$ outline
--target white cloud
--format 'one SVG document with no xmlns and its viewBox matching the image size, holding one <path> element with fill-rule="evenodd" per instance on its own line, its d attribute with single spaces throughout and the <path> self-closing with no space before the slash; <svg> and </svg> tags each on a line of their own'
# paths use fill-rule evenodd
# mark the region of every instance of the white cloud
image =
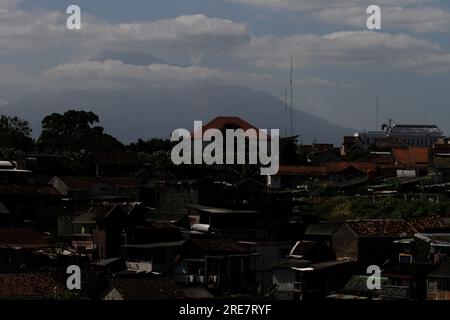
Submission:
<svg viewBox="0 0 450 320">
<path fill-rule="evenodd" d="M 174 50 L 181 48 L 197 54 L 209 51 L 220 51 L 228 49 L 249 41 L 251 35 L 246 25 L 224 19 L 210 18 L 204 15 L 185 15 L 170 19 L 165 19 L 152 22 L 143 22 L 112 24 L 86 13 L 82 15 L 82 27 L 81 31 L 67 30 L 66 25 L 67 16 L 64 12 L 39 10 L 30 12 L 7 6 L 9 9 L 0 9 L 0 52 L 11 52 L 25 50 L 46 50 L 57 47 L 83 47 L 91 51 L 106 47 L 121 47 L 132 44 L 136 46 L 156 47 L 158 46 Z"/>
<path fill-rule="evenodd" d="M 129 86 L 135 86 L 137 81 L 140 85 L 155 86 L 168 86 L 177 85 L 181 83 L 189 83 L 201 81 L 230 85 L 240 85 L 260 90 L 267 89 L 268 92 L 276 86 L 280 86 L 281 81 L 270 75 L 262 73 L 248 73 L 236 71 L 194 66 L 184 67 L 156 64 L 148 66 L 138 66 L 125 64 L 120 61 L 108 60 L 103 62 L 94 61 L 61 65 L 45 72 L 44 76 L 47 82 L 52 86 L 61 86 L 91 89 L 95 86 L 107 87 L 109 86 L 117 88 Z M 334 85 L 334 83 L 324 79 L 311 77 L 313 78 L 298 79 L 295 85 L 304 86 L 325 86 Z"/>
<path fill-rule="evenodd" d="M 399 7 L 382 7 L 382 30 L 386 31 L 399 28 L 420 33 L 437 32 L 447 33 L 450 32 L 450 11 L 446 9 L 435 7 L 407 8 Z M 337 8 L 326 9 L 313 13 L 321 22 L 335 25 L 355 27 L 360 29 L 365 28 L 366 22 L 365 8 L 361 6 L 355 6 L 357 7 Z"/>
<path fill-rule="evenodd" d="M 441 49 L 439 45 L 428 40 L 418 38 L 403 34 L 391 34 L 367 31 L 342 31 L 321 36 L 310 34 L 283 37 L 271 36 L 253 37 L 250 45 L 246 49 L 239 51 L 239 56 L 245 60 L 251 60 L 256 67 L 286 69 L 290 68 L 290 60 L 289 53 L 292 53 L 296 67 L 317 66 L 341 66 L 374 65 L 382 67 L 406 67 L 413 70 L 423 70 L 430 66 L 437 72 L 436 65 L 442 62 L 445 67 L 447 52 Z M 415 62 L 407 65 L 404 61 Z"/>
<path fill-rule="evenodd" d="M 299 11 L 308 11 L 335 8 L 352 7 L 350 6 L 362 5 L 360 0 L 284 0 L 224 0 L 227 2 L 232 2 L 261 7 Z M 432 3 L 434 0 L 377 0 L 375 4 L 382 6 L 399 6 L 426 3 Z M 367 6 L 373 3 L 368 2 Z"/>
<path fill-rule="evenodd" d="M 21 0 L 0 0 L 0 10 L 3 9 L 12 9 L 16 8 L 19 3 L 23 1 Z"/>
</svg>

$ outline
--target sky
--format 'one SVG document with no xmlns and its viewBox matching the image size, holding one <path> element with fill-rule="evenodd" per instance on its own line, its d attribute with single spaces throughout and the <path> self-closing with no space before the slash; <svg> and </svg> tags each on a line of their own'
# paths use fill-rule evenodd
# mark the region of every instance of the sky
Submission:
<svg viewBox="0 0 450 320">
<path fill-rule="evenodd" d="M 0 0 L 0 105 L 17 100 L 35 92 L 48 90 L 120 88 L 138 83 L 152 86 L 197 81 L 207 81 L 245 86 L 267 92 L 281 99 L 289 81 L 290 55 L 294 62 L 294 107 L 300 109 L 340 125 L 352 128 L 371 130 L 376 128 L 376 96 L 379 95 L 379 123 L 391 118 L 398 123 L 434 123 L 450 134 L 450 1 L 432 0 L 157 0 L 146 1 L 94 0 Z M 146 52 L 167 62 L 163 64 L 144 66 L 131 65 L 118 61 L 91 61 L 102 50 Z M 74 4 L 80 6 L 82 15 L 82 30 L 68 30 L 66 26 L 66 7 Z M 381 30 L 371 31 L 366 28 L 366 8 L 370 5 L 379 5 L 381 9 Z"/>
</svg>

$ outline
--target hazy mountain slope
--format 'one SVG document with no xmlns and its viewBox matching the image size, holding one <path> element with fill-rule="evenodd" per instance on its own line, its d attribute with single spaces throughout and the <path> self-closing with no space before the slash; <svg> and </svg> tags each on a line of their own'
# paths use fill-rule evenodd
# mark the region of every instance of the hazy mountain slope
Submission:
<svg viewBox="0 0 450 320">
<path fill-rule="evenodd" d="M 280 133 L 284 135 L 284 105 L 277 99 L 269 94 L 241 87 L 206 84 L 198 84 L 174 88 L 152 88 L 130 89 L 118 91 L 82 91 L 60 92 L 44 92 L 30 96 L 14 103 L 0 106 L 1 114 L 16 115 L 31 122 L 35 137 L 40 133 L 40 123 L 43 117 L 54 112 L 63 112 L 70 109 L 91 110 L 98 114 L 101 119 L 101 124 L 110 133 L 124 142 L 134 141 L 138 138 L 163 137 L 169 137 L 172 130 L 179 128 L 192 129 L 194 119 L 206 122 L 217 116 L 226 115 L 239 116 L 258 127 L 267 129 L 276 128 L 280 129 Z M 299 110 L 294 110 L 294 133 L 300 135 L 303 143 L 310 143 L 315 139 L 319 142 L 327 142 L 340 143 L 344 134 L 352 134 L 354 130 L 338 126 Z"/>
</svg>

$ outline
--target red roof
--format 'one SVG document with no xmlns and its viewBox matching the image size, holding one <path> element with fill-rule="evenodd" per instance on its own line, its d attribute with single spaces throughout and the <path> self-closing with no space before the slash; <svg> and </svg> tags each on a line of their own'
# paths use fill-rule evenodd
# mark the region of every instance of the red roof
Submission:
<svg viewBox="0 0 450 320">
<path fill-rule="evenodd" d="M 374 172 L 376 171 L 376 167 L 374 163 L 366 162 L 330 162 L 324 164 L 327 173 L 338 173 L 346 170 L 352 168 L 354 168 L 360 171 L 367 173 Z"/>
<path fill-rule="evenodd" d="M 411 224 L 406 221 L 402 219 L 363 219 L 359 220 L 350 220 L 345 223 L 355 232 L 358 237 L 378 237 L 382 236 L 385 237 L 390 237 L 409 236 L 413 235 L 418 232 Z"/>
<path fill-rule="evenodd" d="M 325 176 L 326 174 L 325 167 L 321 166 L 280 166 L 279 169 L 278 174 L 287 175 L 302 175 L 321 176 Z"/>
<path fill-rule="evenodd" d="M 396 160 L 397 165 L 404 166 L 428 165 L 428 159 L 429 147 L 411 147 L 409 148 L 393 148 L 393 154 Z"/>
<path fill-rule="evenodd" d="M 252 129 L 256 130 L 257 135 L 259 138 L 259 129 L 254 126 L 246 121 L 238 117 L 234 116 L 221 116 L 216 118 L 204 125 L 203 124 L 202 131 L 203 133 L 210 129 L 216 129 L 221 130 L 225 128 L 228 129 L 237 129 L 239 128 L 245 131 Z M 194 137 L 195 131 L 192 135 L 193 139 Z M 270 137 L 269 133 L 267 136 Z"/>
<path fill-rule="evenodd" d="M 305 175 L 320 176 L 324 176 L 331 173 L 338 173 L 346 170 L 352 168 L 359 170 L 365 173 L 370 173 L 376 171 L 376 167 L 374 163 L 360 162 L 330 162 L 325 164 L 322 166 L 280 166 L 278 174 L 291 175 Z"/>
</svg>

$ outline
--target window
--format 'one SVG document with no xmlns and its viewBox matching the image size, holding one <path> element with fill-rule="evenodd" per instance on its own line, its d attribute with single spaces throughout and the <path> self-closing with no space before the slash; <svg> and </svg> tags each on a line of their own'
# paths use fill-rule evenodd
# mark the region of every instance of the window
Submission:
<svg viewBox="0 0 450 320">
<path fill-rule="evenodd" d="M 413 261 L 413 259 L 412 254 L 402 253 L 400 253 L 399 256 L 399 262 L 402 263 L 412 263 Z"/>
</svg>

